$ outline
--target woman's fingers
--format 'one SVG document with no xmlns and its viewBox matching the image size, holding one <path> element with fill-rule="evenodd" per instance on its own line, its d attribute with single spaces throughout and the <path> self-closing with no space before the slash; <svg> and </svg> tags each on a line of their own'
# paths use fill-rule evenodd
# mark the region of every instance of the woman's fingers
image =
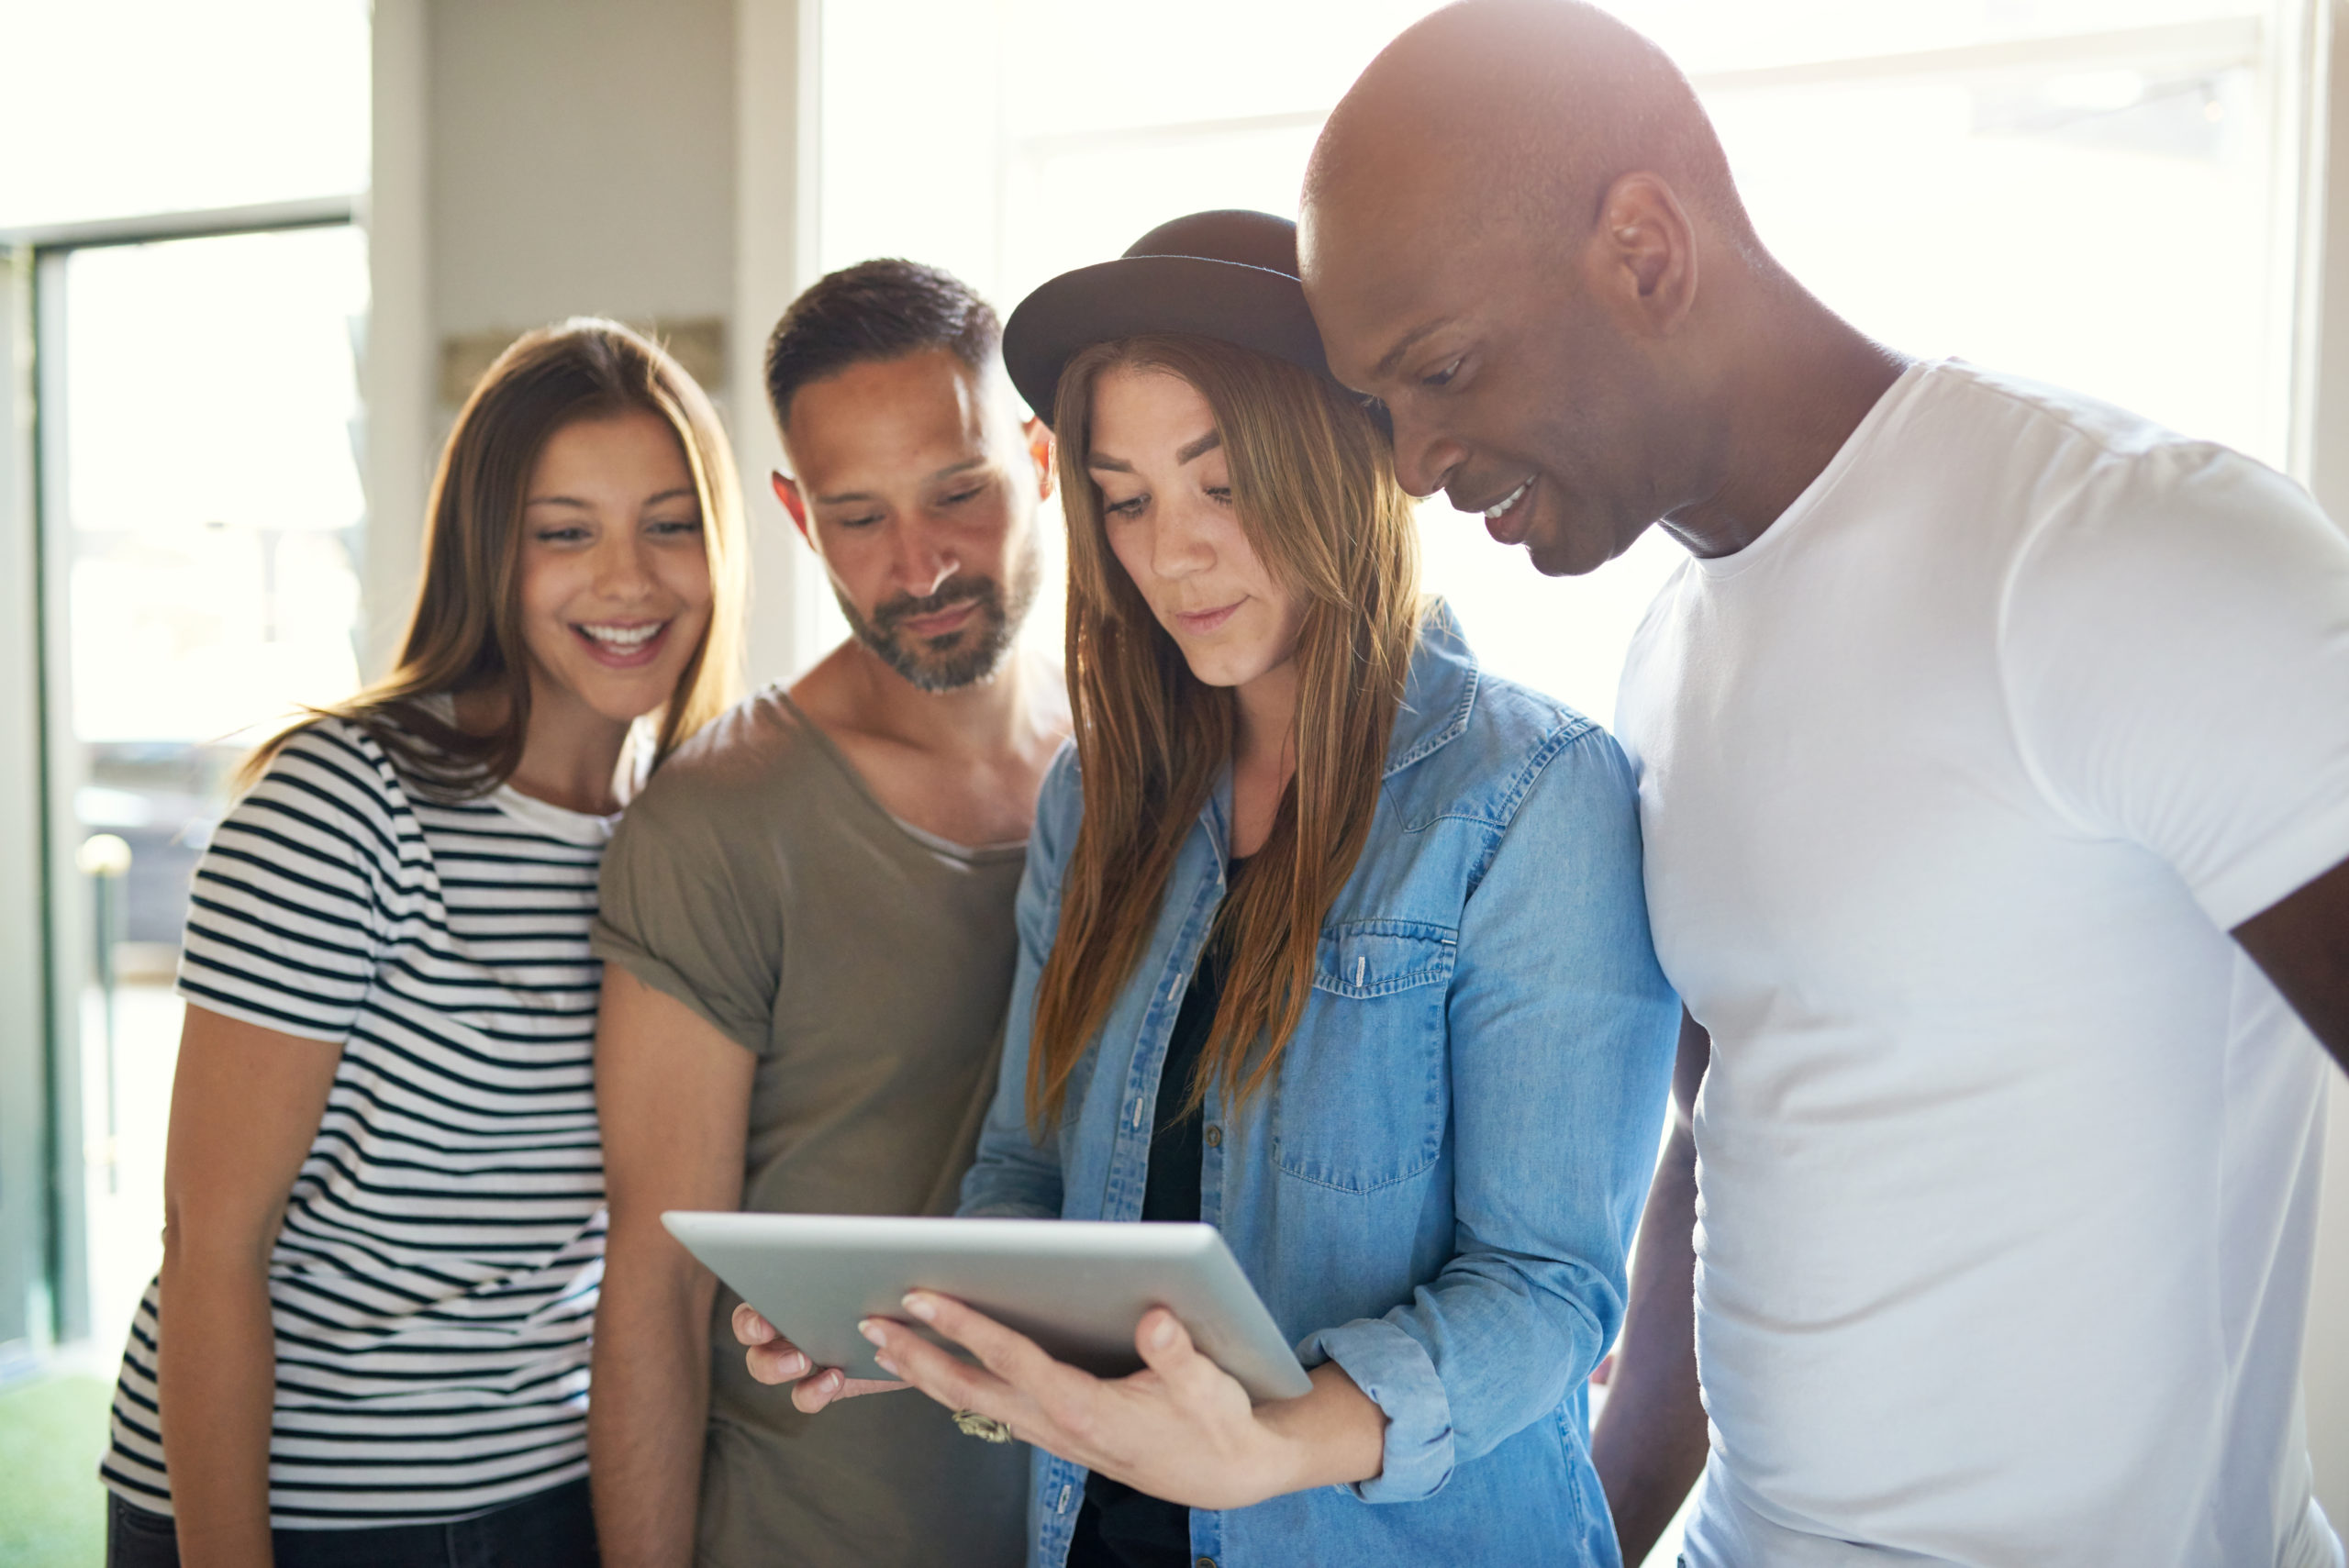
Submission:
<svg viewBox="0 0 2349 1568">
<path fill-rule="evenodd" d="M 806 1376 L 811 1369 L 809 1360 L 746 1302 L 734 1307 L 729 1323 L 738 1340 L 746 1347 L 746 1365 L 755 1380 L 764 1384 L 778 1385 Z"/>
<path fill-rule="evenodd" d="M 973 1366 L 896 1324 L 886 1325 L 887 1350 L 901 1373 L 950 1408 L 973 1410 L 1006 1422 L 1019 1438 L 1080 1462 L 1094 1464 L 1102 1457 L 1097 1448 L 1107 1383 L 1054 1359 L 1026 1337 L 952 1298 L 917 1290 L 903 1299 L 907 1311 L 973 1353 L 981 1364 Z"/>
<path fill-rule="evenodd" d="M 737 1340 L 745 1346 L 746 1366 L 756 1381 L 772 1385 L 796 1382 L 793 1396 L 795 1406 L 807 1413 L 815 1413 L 834 1400 L 897 1389 L 906 1385 L 895 1380 L 852 1378 L 837 1368 L 815 1369 L 808 1358 L 745 1302 L 733 1308 L 730 1322 Z"/>
<path fill-rule="evenodd" d="M 792 1393 L 793 1405 L 804 1413 L 813 1414 L 840 1400 L 894 1391 L 907 1387 L 906 1383 L 892 1379 L 871 1379 L 850 1377 L 838 1368 L 824 1368 L 795 1385 Z"/>
<path fill-rule="evenodd" d="M 730 1326 L 739 1342 L 745 1346 L 746 1366 L 754 1379 L 771 1386 L 806 1378 L 812 1370 L 810 1360 L 747 1303 L 738 1303 L 730 1315 Z"/>
<path fill-rule="evenodd" d="M 738 1302 L 731 1314 L 730 1326 L 739 1342 L 746 1346 L 763 1346 L 781 1341 L 782 1338 L 778 1330 L 746 1302 Z"/>
<path fill-rule="evenodd" d="M 776 1344 L 749 1347 L 745 1352 L 746 1366 L 756 1381 L 772 1385 L 794 1382 L 806 1376 L 812 1370 L 807 1358 L 786 1341 Z"/>
<path fill-rule="evenodd" d="M 948 1338 L 970 1350 L 982 1365 L 1005 1382 L 1035 1394 L 1042 1394 L 1070 1377 L 1084 1379 L 1085 1375 L 1052 1358 L 1030 1340 L 955 1299 L 924 1291 L 914 1291 L 903 1297 L 906 1310 Z"/>
<path fill-rule="evenodd" d="M 1186 1328 L 1171 1310 L 1158 1307 L 1146 1313 L 1136 1327 L 1136 1347 L 1145 1364 L 1166 1379 L 1170 1385 L 1180 1390 L 1196 1381 L 1201 1369 L 1225 1375 L 1198 1352 Z"/>
<path fill-rule="evenodd" d="M 868 1318 L 859 1325 L 860 1332 L 874 1344 L 882 1365 L 937 1401 L 953 1409 L 974 1409 L 999 1419 L 1009 1420 L 1014 1391 L 983 1367 L 974 1366 L 928 1340 L 903 1325 L 881 1318 Z"/>
<path fill-rule="evenodd" d="M 1204 1418 L 1226 1418 L 1251 1410 L 1252 1403 L 1235 1379 L 1197 1350 L 1188 1331 L 1173 1312 L 1161 1307 L 1145 1314 L 1136 1329 L 1136 1347 L 1149 1370 L 1156 1374 L 1175 1404 Z"/>
<path fill-rule="evenodd" d="M 847 1379 L 838 1368 L 827 1368 L 798 1382 L 791 1390 L 791 1399 L 796 1408 L 806 1414 L 818 1413 L 843 1393 Z"/>
</svg>

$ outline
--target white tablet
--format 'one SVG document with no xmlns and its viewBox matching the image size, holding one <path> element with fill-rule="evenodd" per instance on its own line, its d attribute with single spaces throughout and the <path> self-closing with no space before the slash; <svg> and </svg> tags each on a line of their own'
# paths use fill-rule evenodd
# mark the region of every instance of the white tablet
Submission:
<svg viewBox="0 0 2349 1568">
<path fill-rule="evenodd" d="M 993 1218 L 895 1218 L 672 1211 L 662 1218 L 676 1239 L 820 1366 L 840 1366 L 855 1377 L 885 1377 L 854 1325 L 867 1316 L 906 1321 L 901 1297 L 916 1287 L 953 1296 L 1030 1338 L 1056 1358 L 1102 1376 L 1121 1376 L 1141 1369 L 1133 1337 L 1141 1318 L 1153 1306 L 1171 1308 L 1200 1350 L 1260 1401 L 1300 1396 L 1311 1389 L 1308 1377 L 1215 1228 L 1203 1224 L 1150 1224 Z"/>
</svg>

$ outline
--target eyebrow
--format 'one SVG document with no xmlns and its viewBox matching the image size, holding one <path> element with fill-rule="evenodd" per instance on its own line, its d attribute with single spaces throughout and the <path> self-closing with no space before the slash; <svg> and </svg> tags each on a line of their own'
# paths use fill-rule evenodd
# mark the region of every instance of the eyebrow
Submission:
<svg viewBox="0 0 2349 1568">
<path fill-rule="evenodd" d="M 1174 455 L 1177 466 L 1186 465 L 1222 444 L 1219 431 L 1211 430 L 1179 448 Z M 1086 468 L 1130 473 L 1134 472 L 1132 466 L 1125 461 L 1097 452 L 1088 452 L 1085 462 Z"/>
<path fill-rule="evenodd" d="M 584 499 L 567 495 L 553 495 L 531 497 L 525 504 L 526 507 L 548 505 L 566 506 L 584 509 L 593 509 L 594 504 Z M 648 506 L 681 497 L 699 499 L 693 488 L 687 486 L 672 488 L 649 497 L 643 504 Z"/>
<path fill-rule="evenodd" d="M 1212 430 L 1185 445 L 1175 452 L 1177 466 L 1186 465 L 1208 451 L 1217 449 L 1222 443 L 1219 431 Z"/>
<path fill-rule="evenodd" d="M 1392 348 L 1373 372 L 1373 380 L 1383 379 L 1394 373 L 1406 355 L 1424 339 L 1441 328 L 1451 324 L 1453 317 L 1445 317 L 1422 324 L 1408 333 Z"/>
<path fill-rule="evenodd" d="M 924 477 L 922 484 L 933 483 L 985 467 L 991 461 L 986 455 L 979 455 L 948 466 Z M 859 491 L 820 495 L 814 498 L 820 505 L 837 505 L 855 501 L 867 501 L 877 499 L 873 493 Z"/>
</svg>

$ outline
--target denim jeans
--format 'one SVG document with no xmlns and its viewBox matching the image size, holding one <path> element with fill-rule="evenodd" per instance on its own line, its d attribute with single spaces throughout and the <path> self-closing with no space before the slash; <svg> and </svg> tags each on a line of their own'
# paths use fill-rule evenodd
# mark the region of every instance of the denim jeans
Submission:
<svg viewBox="0 0 2349 1568">
<path fill-rule="evenodd" d="M 448 1523 L 340 1529 L 273 1529 L 273 1554 L 276 1568 L 597 1568 L 599 1561 L 586 1480 L 563 1485 L 481 1515 Z M 177 1568 L 179 1558 L 173 1520 L 110 1495 L 107 1542 L 107 1568 Z"/>
</svg>

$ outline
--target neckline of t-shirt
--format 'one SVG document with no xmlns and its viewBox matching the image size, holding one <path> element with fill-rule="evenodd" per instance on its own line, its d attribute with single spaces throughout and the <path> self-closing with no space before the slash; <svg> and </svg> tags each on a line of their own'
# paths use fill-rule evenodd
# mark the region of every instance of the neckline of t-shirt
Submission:
<svg viewBox="0 0 2349 1568">
<path fill-rule="evenodd" d="M 1026 840 L 1014 840 L 985 845 L 965 845 L 924 829 L 884 808 L 884 814 L 908 836 L 927 848 L 962 859 L 972 860 L 1024 852 Z"/>
<path fill-rule="evenodd" d="M 965 845 L 922 828 L 891 812 L 878 798 L 842 751 L 781 684 L 773 688 L 775 697 L 803 728 L 817 740 L 822 753 L 864 804 L 910 840 L 926 851 L 974 864 L 1025 853 L 1026 840 L 980 846 Z"/>
<path fill-rule="evenodd" d="M 604 815 L 577 811 L 524 794 L 508 783 L 499 784 L 487 798 L 491 805 L 536 831 L 562 841 L 592 846 L 607 843 L 620 820 L 621 813 Z"/>
<path fill-rule="evenodd" d="M 1900 410 L 1911 402 L 1929 376 L 1943 367 L 1943 361 L 1916 361 L 1908 365 L 1874 404 L 1829 462 L 1777 518 L 1745 548 L 1728 555 L 1714 557 L 1691 556 L 1696 568 L 1716 581 L 1732 577 L 1785 547 L 1784 541 L 1799 531 Z"/>
<path fill-rule="evenodd" d="M 609 842 L 622 814 L 599 814 L 577 811 L 522 793 L 507 782 L 502 782 L 485 797 L 486 803 L 534 830 L 562 841 L 595 847 Z M 422 695 L 417 699 L 417 705 L 444 722 L 455 722 L 454 694 L 443 692 Z"/>
</svg>

